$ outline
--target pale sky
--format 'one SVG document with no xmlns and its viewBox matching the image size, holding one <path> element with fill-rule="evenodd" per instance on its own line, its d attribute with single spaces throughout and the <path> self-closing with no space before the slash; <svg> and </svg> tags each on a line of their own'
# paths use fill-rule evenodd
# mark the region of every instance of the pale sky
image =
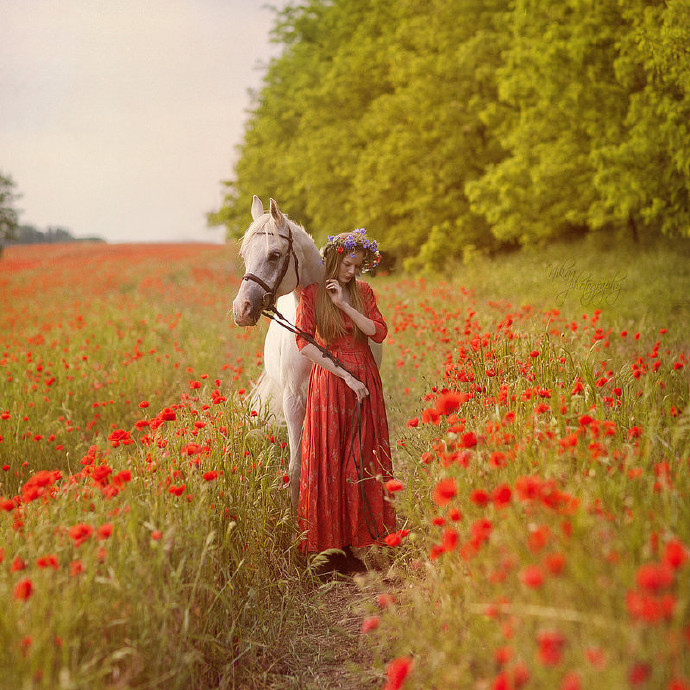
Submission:
<svg viewBox="0 0 690 690">
<path fill-rule="evenodd" d="M 22 198 L 16 202 L 21 224 L 65 227 L 77 237 L 98 235 L 110 242 L 222 241 L 223 229 L 206 229 L 205 213 L 218 208 L 224 195 L 221 180 L 230 178 L 250 101 L 247 88 L 259 89 L 267 61 L 280 50 L 268 40 L 274 17 L 264 0 L 0 0 L 0 171 L 12 177 Z M 271 5 L 283 7 L 287 0 L 268 0 Z"/>
</svg>

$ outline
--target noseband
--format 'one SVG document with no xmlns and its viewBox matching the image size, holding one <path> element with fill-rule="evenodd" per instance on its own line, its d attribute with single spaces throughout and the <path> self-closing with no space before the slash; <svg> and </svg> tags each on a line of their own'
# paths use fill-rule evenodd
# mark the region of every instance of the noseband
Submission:
<svg viewBox="0 0 690 690">
<path fill-rule="evenodd" d="M 260 285 L 265 291 L 263 299 L 263 305 L 264 309 L 274 305 L 276 298 L 276 293 L 281 283 L 287 272 L 291 256 L 294 260 L 297 285 L 300 279 L 299 274 L 299 262 L 293 246 L 293 235 L 290 227 L 288 223 L 287 227 L 288 235 L 277 233 L 279 237 L 287 240 L 288 244 L 287 251 L 284 258 L 277 278 L 273 287 L 271 287 L 262 279 L 250 272 L 244 274 L 242 281 L 253 281 Z M 254 234 L 259 235 L 275 234 L 264 231 L 258 231 Z"/>
</svg>

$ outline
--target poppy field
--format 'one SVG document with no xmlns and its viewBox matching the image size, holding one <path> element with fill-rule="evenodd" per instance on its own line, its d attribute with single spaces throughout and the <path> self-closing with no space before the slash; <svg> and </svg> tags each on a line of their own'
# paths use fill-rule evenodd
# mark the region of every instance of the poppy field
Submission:
<svg viewBox="0 0 690 690">
<path fill-rule="evenodd" d="M 286 490 L 287 436 L 250 405 L 251 383 L 261 371 L 264 324 L 250 330 L 236 327 L 228 313 L 240 276 L 235 248 L 203 245 L 73 245 L 8 248 L 0 264 L 0 595 L 0 686 L 4 688 L 299 687 L 290 645 L 306 628 L 319 585 L 300 555 L 296 521 Z M 375 656 L 362 674 L 362 687 L 409 688 L 690 688 L 690 520 L 688 504 L 690 449 L 688 329 L 670 304 L 636 305 L 641 318 L 605 301 L 583 305 L 574 292 L 556 306 L 551 285 L 539 303 L 523 301 L 506 269 L 501 287 L 485 295 L 477 269 L 453 280 L 381 275 L 370 280 L 389 325 L 382 370 L 396 474 L 386 487 L 398 513 L 399 530 L 386 538 L 387 569 L 357 578 L 364 595 L 360 644 Z M 687 288 L 687 276 L 668 275 Z"/>
</svg>

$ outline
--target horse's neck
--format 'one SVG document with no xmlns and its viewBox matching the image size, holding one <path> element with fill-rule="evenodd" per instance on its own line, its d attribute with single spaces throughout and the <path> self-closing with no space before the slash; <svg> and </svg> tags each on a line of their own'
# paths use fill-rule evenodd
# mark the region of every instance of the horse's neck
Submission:
<svg viewBox="0 0 690 690">
<path fill-rule="evenodd" d="M 324 268 L 321 255 L 316 245 L 311 238 L 307 236 L 309 240 L 302 243 L 302 248 L 304 256 L 300 270 L 300 283 L 297 289 L 298 293 L 302 288 L 311 284 L 321 282 L 323 276 Z"/>
</svg>

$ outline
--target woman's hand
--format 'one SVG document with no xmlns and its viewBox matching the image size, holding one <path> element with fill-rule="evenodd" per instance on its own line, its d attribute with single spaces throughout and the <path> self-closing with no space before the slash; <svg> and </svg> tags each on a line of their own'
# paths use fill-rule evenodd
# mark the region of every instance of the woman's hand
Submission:
<svg viewBox="0 0 690 690">
<path fill-rule="evenodd" d="M 358 402 L 361 402 L 367 395 L 368 397 L 369 392 L 365 384 L 360 381 L 352 375 L 348 374 L 344 379 L 349 388 L 355 393 Z"/>
<path fill-rule="evenodd" d="M 344 299 L 342 286 L 338 280 L 334 279 L 326 280 L 325 287 L 334 305 L 342 309 L 346 303 Z"/>
</svg>

